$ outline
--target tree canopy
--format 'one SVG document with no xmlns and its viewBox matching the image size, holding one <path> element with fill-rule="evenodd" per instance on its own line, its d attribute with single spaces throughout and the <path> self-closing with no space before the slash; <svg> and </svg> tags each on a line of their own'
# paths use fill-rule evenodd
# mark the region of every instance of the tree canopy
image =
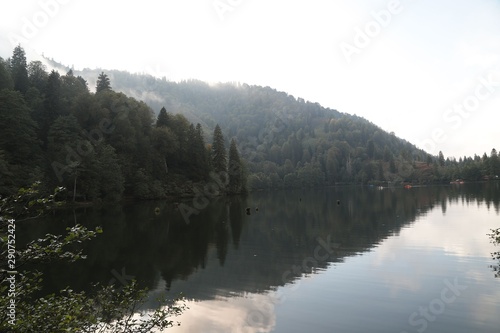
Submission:
<svg viewBox="0 0 500 333">
<path fill-rule="evenodd" d="M 209 174 L 213 169 L 203 128 L 199 123 L 193 124 L 183 115 L 169 113 L 163 106 L 155 120 L 155 112 L 145 103 L 112 90 L 108 76 L 101 71 L 97 80 L 96 94 L 90 92 L 84 79 L 68 69 L 64 75 L 55 70 L 47 73 L 43 64 L 37 60 L 28 65 L 26 94 L 9 82 L 13 69 L 0 60 L 0 83 L 6 88 L 0 91 L 0 190 L 0 195 L 12 194 L 17 189 L 40 179 L 48 191 L 55 186 L 63 186 L 69 189 L 68 198 L 77 201 L 117 201 L 125 196 L 143 199 L 162 198 L 177 195 L 193 195 L 196 184 L 202 185 L 209 181 Z M 217 144 L 219 150 L 216 155 L 223 157 L 222 164 L 227 167 L 226 155 L 220 126 L 217 134 L 222 138 Z M 17 47 L 11 63 L 25 64 L 24 51 Z"/>
</svg>

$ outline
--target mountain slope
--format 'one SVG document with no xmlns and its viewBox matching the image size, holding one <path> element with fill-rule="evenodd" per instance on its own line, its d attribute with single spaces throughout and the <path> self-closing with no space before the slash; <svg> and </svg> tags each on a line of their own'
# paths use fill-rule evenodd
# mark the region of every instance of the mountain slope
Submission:
<svg viewBox="0 0 500 333">
<path fill-rule="evenodd" d="M 344 113 L 277 91 L 272 88 L 233 83 L 210 85 L 201 81 L 193 80 L 176 83 L 146 75 L 133 74 L 121 71 L 104 71 L 110 78 L 113 89 L 142 100 L 158 112 L 164 105 L 169 112 L 182 114 L 193 123 L 200 123 L 208 134 L 218 122 L 228 141 L 234 137 L 237 141 L 250 173 L 249 184 L 252 189 L 285 186 L 295 187 L 350 182 L 363 183 L 377 181 L 382 182 L 415 181 L 426 182 L 436 180 L 428 166 L 435 160 L 432 156 L 361 117 Z M 85 70 L 74 73 L 86 78 L 91 88 L 101 70 Z"/>
</svg>

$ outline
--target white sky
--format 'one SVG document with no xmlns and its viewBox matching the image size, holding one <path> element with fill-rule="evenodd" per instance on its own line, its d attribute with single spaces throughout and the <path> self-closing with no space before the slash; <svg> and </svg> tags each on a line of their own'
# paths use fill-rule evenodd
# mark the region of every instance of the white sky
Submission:
<svg viewBox="0 0 500 333">
<path fill-rule="evenodd" d="M 77 69 L 98 67 L 148 73 L 173 80 L 193 78 L 213 82 L 235 81 L 272 87 L 340 111 L 359 115 L 434 154 L 442 150 L 446 157 L 490 153 L 492 148 L 500 149 L 500 70 L 500 0 L 257 0 L 160 0 L 124 1 L 82 0 L 0 0 L 0 57 L 9 57 L 18 39 L 28 53 L 45 55 Z M 363 39 L 358 32 L 368 30 L 369 36 Z M 373 13 L 381 13 L 378 24 Z M 466 109 L 452 107 L 466 103 Z"/>
</svg>

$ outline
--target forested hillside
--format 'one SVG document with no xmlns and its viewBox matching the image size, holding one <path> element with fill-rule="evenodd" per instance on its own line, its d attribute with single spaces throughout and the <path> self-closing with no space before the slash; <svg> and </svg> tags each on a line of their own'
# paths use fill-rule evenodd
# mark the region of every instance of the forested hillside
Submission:
<svg viewBox="0 0 500 333">
<path fill-rule="evenodd" d="M 320 186 L 348 183 L 394 185 L 404 182 L 419 183 L 447 182 L 459 178 L 470 180 L 495 179 L 500 172 L 500 162 L 495 148 L 487 155 L 445 160 L 444 155 L 432 156 L 363 118 L 333 110 L 270 88 L 240 84 L 223 84 L 211 85 L 195 80 L 176 83 L 164 79 L 118 71 L 85 70 L 77 72 L 51 61 L 45 63 L 55 69 L 49 73 L 41 61 L 28 62 L 22 47 L 16 47 L 11 58 L 0 60 L 0 194 L 10 194 L 17 188 L 40 180 L 48 190 L 61 185 L 68 189 L 68 195 L 77 200 L 117 200 L 125 196 L 140 198 L 162 198 L 175 195 L 192 195 L 195 188 L 201 188 L 214 179 L 212 173 L 220 174 L 230 167 L 229 180 L 220 190 L 224 193 L 238 193 L 258 189 Z"/>
<path fill-rule="evenodd" d="M 446 158 L 442 152 L 437 156 L 430 155 L 392 133 L 388 133 L 366 119 L 327 108 L 270 88 L 233 83 L 212 85 L 194 80 L 176 83 L 163 79 L 120 71 L 106 71 L 114 83 L 115 89 L 140 99 L 158 111 L 164 105 L 170 112 L 183 114 L 191 121 L 201 123 L 204 128 L 210 130 L 218 122 L 228 139 L 235 137 L 240 146 L 240 151 L 246 162 L 249 173 L 248 185 L 250 189 L 326 185 L 345 183 L 364 183 L 397 184 L 402 182 L 423 183 L 447 182 L 457 179 L 473 181 L 496 178 L 500 173 L 500 162 L 493 144 L 491 152 L 482 152 L 472 157 Z M 78 73 L 91 82 L 100 71 L 87 69 Z M 52 66 L 62 66 L 53 62 Z"/>
<path fill-rule="evenodd" d="M 192 195 L 195 185 L 203 185 L 208 179 L 218 158 L 223 158 L 224 165 L 216 171 L 221 172 L 239 156 L 233 153 L 228 161 L 224 139 L 221 131 L 217 140 L 221 142 L 217 158 L 206 142 L 202 127 L 191 123 L 182 115 L 169 113 L 163 108 L 157 118 L 152 109 L 144 103 L 113 90 L 109 78 L 103 73 L 97 77 L 95 94 L 90 92 L 86 81 L 80 76 L 75 76 L 70 69 L 64 76 L 53 70 L 48 74 L 40 60 L 27 63 L 22 47 L 16 47 L 12 57 L 6 61 L 0 60 L 0 195 L 11 194 L 19 188 L 39 180 L 48 191 L 60 185 L 68 188 L 68 196 L 81 201 L 98 200 L 117 201 L 125 195 L 137 198 L 163 198 L 170 195 Z M 219 191 L 239 193 L 245 190 L 241 172 L 242 168 L 233 165 L 229 181 L 231 188 L 220 187 Z"/>
</svg>

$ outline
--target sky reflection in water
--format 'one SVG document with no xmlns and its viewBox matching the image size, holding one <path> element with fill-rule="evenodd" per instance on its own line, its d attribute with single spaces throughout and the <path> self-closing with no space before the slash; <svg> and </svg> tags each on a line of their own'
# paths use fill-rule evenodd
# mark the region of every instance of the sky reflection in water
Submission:
<svg viewBox="0 0 500 333">
<path fill-rule="evenodd" d="M 496 250 L 486 235 L 491 228 L 500 227 L 498 210 L 476 201 L 450 200 L 442 206 L 436 206 L 417 216 L 414 222 L 405 225 L 367 251 L 348 256 L 342 262 L 330 263 L 326 268 L 316 270 L 313 274 L 303 273 L 300 278 L 262 293 L 246 293 L 236 296 L 223 296 L 208 300 L 188 302 L 190 309 L 179 318 L 181 325 L 171 331 L 176 332 L 395 332 L 495 332 L 500 322 L 500 284 L 489 266 L 493 263 L 490 253 Z M 300 266 L 300 260 L 295 263 Z"/>
</svg>

